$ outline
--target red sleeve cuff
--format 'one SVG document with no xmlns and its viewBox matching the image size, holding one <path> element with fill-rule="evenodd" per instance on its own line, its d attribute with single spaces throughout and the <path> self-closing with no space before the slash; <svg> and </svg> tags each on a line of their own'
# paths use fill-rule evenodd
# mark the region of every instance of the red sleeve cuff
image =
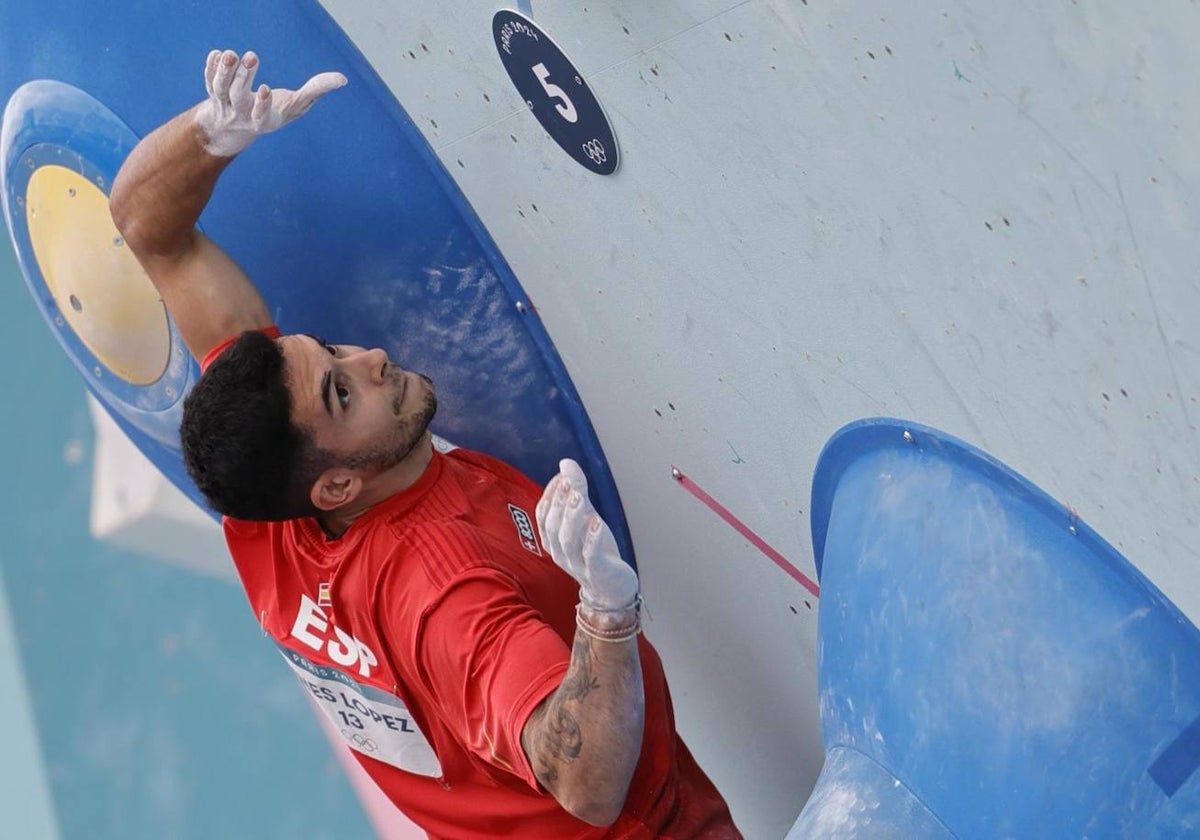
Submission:
<svg viewBox="0 0 1200 840">
<path fill-rule="evenodd" d="M 223 341 L 209 350 L 201 361 L 201 373 L 205 372 L 212 363 L 230 346 L 235 342 L 240 335 L 233 336 Z M 259 330 L 270 338 L 275 339 L 280 337 L 281 333 L 278 327 L 274 325 L 259 328 Z"/>
</svg>

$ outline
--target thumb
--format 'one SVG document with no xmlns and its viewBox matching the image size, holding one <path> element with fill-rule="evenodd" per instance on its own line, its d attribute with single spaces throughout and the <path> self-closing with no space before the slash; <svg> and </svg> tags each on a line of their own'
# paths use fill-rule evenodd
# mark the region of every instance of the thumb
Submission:
<svg viewBox="0 0 1200 840">
<path fill-rule="evenodd" d="M 347 84 L 347 79 L 341 72 L 325 72 L 312 77 L 297 91 L 286 107 L 286 117 L 292 118 L 302 115 L 312 106 L 315 101 L 326 94 Z"/>
</svg>

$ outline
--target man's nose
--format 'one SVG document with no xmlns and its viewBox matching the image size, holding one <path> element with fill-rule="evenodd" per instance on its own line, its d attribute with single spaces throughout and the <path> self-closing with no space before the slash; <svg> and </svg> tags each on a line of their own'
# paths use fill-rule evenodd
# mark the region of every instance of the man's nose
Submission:
<svg viewBox="0 0 1200 840">
<path fill-rule="evenodd" d="M 359 364 L 365 367 L 371 381 L 378 385 L 386 380 L 385 369 L 388 359 L 387 353 L 380 347 L 361 351 L 355 360 Z"/>
</svg>

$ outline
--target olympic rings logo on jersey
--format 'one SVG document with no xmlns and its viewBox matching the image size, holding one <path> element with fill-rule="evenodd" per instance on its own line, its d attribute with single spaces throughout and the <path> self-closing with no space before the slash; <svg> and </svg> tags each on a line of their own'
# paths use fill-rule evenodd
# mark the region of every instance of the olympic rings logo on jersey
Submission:
<svg viewBox="0 0 1200 840">
<path fill-rule="evenodd" d="M 343 729 L 340 733 L 357 748 L 362 751 L 372 753 L 379 749 L 375 741 L 360 734 L 349 730 Z"/>
<path fill-rule="evenodd" d="M 605 163 L 607 156 L 606 149 L 599 139 L 594 138 L 583 144 L 582 148 L 587 157 L 597 164 Z"/>
</svg>

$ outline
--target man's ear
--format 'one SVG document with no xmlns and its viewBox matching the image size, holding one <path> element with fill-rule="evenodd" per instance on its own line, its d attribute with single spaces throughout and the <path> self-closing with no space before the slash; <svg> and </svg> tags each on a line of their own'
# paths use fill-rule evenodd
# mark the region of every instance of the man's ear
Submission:
<svg viewBox="0 0 1200 840">
<path fill-rule="evenodd" d="M 363 482 L 361 477 L 356 471 L 343 467 L 332 467 L 323 472 L 313 484 L 310 494 L 311 503 L 319 510 L 329 512 L 341 507 L 354 500 L 362 490 Z"/>
</svg>

